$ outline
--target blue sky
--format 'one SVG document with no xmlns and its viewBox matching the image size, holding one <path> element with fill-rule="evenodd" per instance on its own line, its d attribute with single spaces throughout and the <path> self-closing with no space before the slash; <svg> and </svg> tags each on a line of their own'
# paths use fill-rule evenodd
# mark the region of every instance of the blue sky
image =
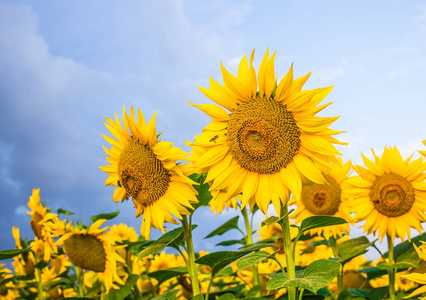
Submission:
<svg viewBox="0 0 426 300">
<path fill-rule="evenodd" d="M 426 139 L 426 113 L 424 76 L 426 69 L 426 6 L 423 1 L 376 1 L 200 1 L 15 1 L 0 1 L 0 202 L 0 249 L 14 248 L 11 226 L 20 226 L 23 236 L 32 237 L 26 204 L 33 188 L 41 187 L 41 196 L 53 210 L 61 208 L 73 211 L 87 223 L 91 215 L 121 209 L 121 214 L 113 223 L 122 222 L 139 229 L 141 220 L 134 217 L 135 213 L 131 203 L 117 204 L 112 201 L 113 188 L 104 186 L 106 175 L 97 167 L 107 164 L 101 144 L 106 144 L 100 135 L 109 133 L 104 126 L 104 116 L 113 116 L 116 111 L 121 112 L 124 105 L 139 107 L 148 119 L 157 110 L 157 130 L 165 129 L 164 139 L 184 148 L 183 140 L 191 140 L 209 121 L 208 117 L 186 102 L 211 103 L 196 87 L 208 87 L 209 75 L 221 82 L 219 62 L 235 75 L 240 58 L 256 49 L 255 64 L 257 68 L 267 47 L 276 52 L 275 68 L 282 77 L 293 63 L 296 77 L 313 72 L 305 88 L 313 88 L 335 85 L 327 100 L 335 102 L 321 114 L 329 116 L 341 115 L 332 128 L 347 131 L 338 138 L 350 144 L 339 148 L 345 158 L 362 165 L 360 151 L 371 157 L 370 147 L 381 153 L 385 145 L 397 145 L 405 158 L 417 150 L 423 149 L 422 140 Z M 205 208 L 195 213 L 194 220 L 199 226 L 195 233 L 196 248 L 211 251 L 219 239 L 205 240 L 201 239 L 216 226 L 234 216 L 235 211 L 215 217 Z M 158 237 L 160 232 L 153 230 L 153 238 Z M 231 238 L 239 238 L 236 233 Z"/>
</svg>

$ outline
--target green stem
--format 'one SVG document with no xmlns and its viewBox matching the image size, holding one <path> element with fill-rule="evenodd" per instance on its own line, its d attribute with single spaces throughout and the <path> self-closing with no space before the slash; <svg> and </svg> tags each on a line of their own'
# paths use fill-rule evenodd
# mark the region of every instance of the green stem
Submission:
<svg viewBox="0 0 426 300">
<path fill-rule="evenodd" d="M 79 297 L 83 297 L 85 296 L 84 287 L 84 280 L 83 275 L 84 277 L 83 271 L 80 267 L 76 266 L 75 268 L 75 272 L 77 280 L 78 286 L 78 295 Z"/>
<path fill-rule="evenodd" d="M 299 295 L 299 300 L 302 300 L 303 298 L 303 296 L 304 288 L 302 288 Z"/>
<path fill-rule="evenodd" d="M 43 293 L 43 289 L 41 275 L 42 273 L 40 269 L 39 268 L 35 268 L 37 269 L 37 278 L 38 290 L 39 298 L 40 300 L 44 300 Z M 38 261 L 36 253 L 34 251 L 30 251 L 33 253 L 35 262 L 35 265 L 37 265 Z"/>
<path fill-rule="evenodd" d="M 290 226 L 290 222 L 288 214 L 288 207 L 286 203 L 281 209 L 280 213 L 280 217 L 285 216 L 281 224 L 283 234 L 283 238 L 285 249 L 286 260 L 287 270 L 287 274 L 290 279 L 295 279 L 295 265 L 292 246 L 291 245 Z M 296 300 L 296 287 L 288 287 L 289 300 Z"/>
<path fill-rule="evenodd" d="M 389 262 L 390 268 L 388 272 L 389 276 L 389 298 L 390 300 L 394 300 L 395 298 L 395 274 L 393 265 L 394 263 L 394 258 L 393 241 L 391 236 L 387 235 L 388 248 L 388 252 Z"/>
<path fill-rule="evenodd" d="M 195 255 L 193 246 L 192 235 L 192 216 L 189 217 L 189 223 L 187 217 L 188 216 L 183 216 L 182 221 L 185 237 L 186 246 L 188 257 L 188 262 L 187 266 L 188 270 L 191 280 L 193 291 L 193 296 L 200 294 L 200 288 L 199 284 L 197 271 L 195 263 Z"/>
<path fill-rule="evenodd" d="M 246 207 L 244 207 L 241 209 L 242 215 L 243 215 L 247 233 L 247 244 L 249 245 L 253 244 L 253 231 L 249 221 L 249 219 Z M 257 267 L 257 265 L 254 265 L 252 268 L 253 277 L 254 285 L 259 285 L 259 277 Z"/>
<path fill-rule="evenodd" d="M 339 250 L 337 244 L 337 240 L 333 235 L 332 240 L 332 246 L 333 254 L 336 258 L 339 257 L 340 257 Z M 338 293 L 340 294 L 343 290 L 342 286 L 343 278 L 343 267 L 344 265 L 342 264 L 340 272 L 338 274 Z"/>
</svg>

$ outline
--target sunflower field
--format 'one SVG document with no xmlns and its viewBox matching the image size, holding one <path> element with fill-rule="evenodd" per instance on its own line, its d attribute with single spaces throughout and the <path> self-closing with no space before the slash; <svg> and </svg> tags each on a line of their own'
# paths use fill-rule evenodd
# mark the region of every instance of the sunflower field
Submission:
<svg viewBox="0 0 426 300">
<path fill-rule="evenodd" d="M 123 110 L 123 115 L 105 119 L 108 135 L 102 135 L 111 146 L 104 147 L 108 164 L 99 168 L 108 175 L 105 185 L 116 186 L 111 199 L 116 202 L 133 201 L 136 218 L 142 218 L 140 231 L 123 224 L 104 226 L 105 222 L 117 216 L 119 211 L 92 216 L 90 224 L 85 224 L 71 212 L 61 209 L 54 212 L 41 200 L 40 189 L 33 189 L 27 206 L 33 237 L 21 237 L 19 228 L 12 228 L 16 249 L 0 250 L 0 259 L 14 261 L 0 265 L 0 299 L 192 299 L 196 300 L 267 299 L 332 299 L 337 300 L 360 299 L 426 299 L 426 236 L 421 225 L 426 221 L 426 162 L 424 158 L 402 157 L 397 147 L 386 147 L 380 157 L 372 150 L 374 161 L 363 155 L 362 165 L 347 161 L 334 145 L 348 145 L 334 137 L 343 132 L 329 128 L 339 117 L 317 117 L 318 113 L 331 104 L 323 101 L 333 87 L 302 90 L 310 74 L 294 79 L 292 65 L 284 78 L 277 78 L 274 62 L 276 53 L 270 54 L 268 48 L 257 71 L 253 68 L 254 50 L 248 60 L 244 55 L 239 65 L 237 76 L 229 73 L 221 63 L 223 85 L 210 78 L 210 88 L 200 88 L 203 94 L 216 104 L 191 104 L 213 119 L 192 141 L 185 142 L 192 152 L 186 152 L 163 140 L 155 125 L 156 115 L 147 121 L 140 109 Z M 219 246 L 232 246 L 235 251 L 195 252 L 192 231 L 197 227 L 191 221 L 198 208 L 209 205 L 212 218 L 228 209 L 240 210 L 241 215 L 232 218 L 211 231 L 205 238 L 222 236 Z M 363 228 L 365 234 L 373 234 L 377 239 L 351 236 L 349 224 Z M 163 235 L 157 240 L 150 240 L 151 227 L 161 230 Z M 241 232 L 241 239 L 229 240 L 226 235 L 231 229 Z M 371 262 L 365 255 L 367 251 L 377 251 L 379 259 Z M 253 222 L 256 211 L 263 214 L 261 225 Z M 377 246 L 386 242 L 388 251 L 384 253 Z M 267 214 L 270 203 L 275 211 L 274 217 Z M 240 216 L 244 221 L 244 229 L 237 226 Z M 166 229 L 165 223 L 175 224 L 174 230 Z M 417 236 L 411 237 L 411 229 L 419 231 Z M 260 238 L 252 238 L 256 230 Z M 400 238 L 402 243 L 397 244 L 394 238 Z M 426 157 L 426 150 L 419 153 Z"/>
</svg>

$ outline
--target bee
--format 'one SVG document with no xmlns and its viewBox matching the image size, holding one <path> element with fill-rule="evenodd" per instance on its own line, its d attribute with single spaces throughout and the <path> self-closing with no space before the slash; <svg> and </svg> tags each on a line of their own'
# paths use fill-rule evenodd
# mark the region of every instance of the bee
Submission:
<svg viewBox="0 0 426 300">
<path fill-rule="evenodd" d="M 117 184 L 117 186 L 121 188 L 122 186 L 120 181 L 118 181 Z"/>
<path fill-rule="evenodd" d="M 215 135 L 214 137 L 209 140 L 209 142 L 213 142 L 216 143 L 216 140 L 219 138 L 218 135 Z"/>
</svg>

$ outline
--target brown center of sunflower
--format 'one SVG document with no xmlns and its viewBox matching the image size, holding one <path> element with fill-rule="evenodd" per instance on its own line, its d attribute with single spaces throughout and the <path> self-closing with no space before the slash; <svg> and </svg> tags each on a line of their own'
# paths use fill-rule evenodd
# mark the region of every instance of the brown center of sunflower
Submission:
<svg viewBox="0 0 426 300">
<path fill-rule="evenodd" d="M 43 221 L 43 216 L 37 212 L 34 212 L 32 216 L 30 221 L 30 225 L 34 233 L 37 238 L 42 240 L 42 226 L 38 224 L 42 219 Z"/>
<path fill-rule="evenodd" d="M 171 175 L 169 171 L 164 167 L 162 162 L 160 161 L 149 147 L 136 141 L 133 141 L 127 145 L 121 153 L 118 165 L 118 173 L 121 185 L 126 191 L 126 200 L 131 196 L 136 201 L 144 207 L 146 207 L 154 203 L 165 194 L 169 185 Z"/>
<path fill-rule="evenodd" d="M 84 269 L 93 271 L 98 272 L 104 272 L 106 267 L 106 255 L 105 250 L 102 243 L 96 236 L 85 234 L 75 234 L 71 236 L 71 237 L 64 241 L 64 249 L 69 258 L 73 264 Z"/>
<path fill-rule="evenodd" d="M 315 215 L 334 215 L 338 211 L 341 201 L 341 190 L 340 186 L 336 180 L 332 177 L 328 175 L 324 174 L 325 178 L 329 184 L 304 184 L 302 188 L 302 201 L 308 211 Z"/>
<path fill-rule="evenodd" d="M 291 112 L 286 109 L 286 105 L 283 105 L 270 98 L 262 98 L 258 97 L 250 100 L 239 105 L 235 111 L 230 115 L 230 119 L 228 127 L 228 141 L 230 149 L 234 157 L 241 166 L 249 171 L 264 174 L 272 174 L 279 171 L 290 163 L 299 150 L 301 142 L 300 139 L 300 131 Z"/>
<path fill-rule="evenodd" d="M 381 176 L 376 179 L 370 189 L 370 199 L 374 205 L 375 209 L 380 212 L 380 213 L 389 217 L 397 217 L 409 212 L 415 200 L 415 193 L 413 188 L 408 180 L 401 176 L 393 173 L 389 173 Z"/>
</svg>

